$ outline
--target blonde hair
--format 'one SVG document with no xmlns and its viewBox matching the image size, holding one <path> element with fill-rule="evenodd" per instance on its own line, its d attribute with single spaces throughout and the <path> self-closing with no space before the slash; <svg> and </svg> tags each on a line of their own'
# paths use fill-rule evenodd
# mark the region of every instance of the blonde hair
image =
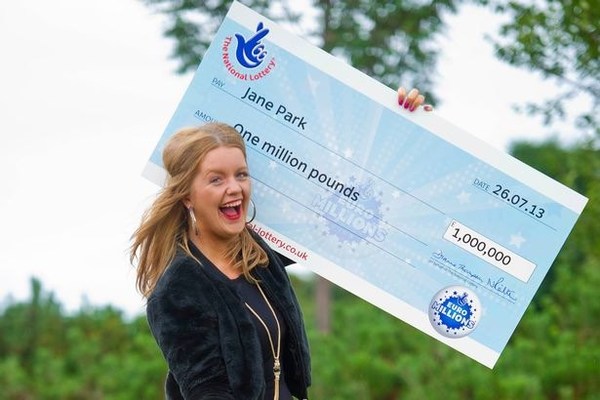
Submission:
<svg viewBox="0 0 600 400">
<path fill-rule="evenodd" d="M 188 244 L 190 227 L 188 213 L 183 201 L 189 195 L 192 182 L 201 163 L 209 152 L 221 146 L 239 148 L 246 159 L 245 143 L 239 133 L 229 125 L 221 123 L 210 123 L 197 127 L 185 128 L 174 134 L 167 143 L 163 151 L 163 163 L 168 175 L 165 185 L 149 208 L 145 211 L 140 225 L 132 236 L 132 244 L 130 248 L 130 262 L 138 261 L 136 284 L 138 290 L 146 297 L 150 295 L 159 279 L 175 256 L 177 248 L 181 248 L 192 257 Z M 239 240 L 233 241 L 226 255 L 236 268 L 241 268 L 246 280 L 255 281 L 249 272 L 258 265 L 266 265 L 268 260 L 266 253 L 257 243 L 246 228 L 240 234 Z"/>
</svg>

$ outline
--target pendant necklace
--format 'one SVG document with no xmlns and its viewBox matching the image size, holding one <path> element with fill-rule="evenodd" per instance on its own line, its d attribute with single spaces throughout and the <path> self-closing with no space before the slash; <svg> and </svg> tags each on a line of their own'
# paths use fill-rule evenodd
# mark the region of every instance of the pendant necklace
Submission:
<svg viewBox="0 0 600 400">
<path fill-rule="evenodd" d="M 279 361 L 281 346 L 281 330 L 279 322 L 274 310 L 271 305 L 258 282 L 256 284 L 261 294 L 273 315 L 277 326 L 277 346 L 275 347 L 271 334 L 265 322 L 251 306 L 247 303 L 245 303 L 246 306 L 263 326 L 267 334 L 269 341 L 274 360 L 273 372 L 274 374 L 274 400 L 279 400 L 279 383 L 281 370 L 280 359 Z"/>
</svg>

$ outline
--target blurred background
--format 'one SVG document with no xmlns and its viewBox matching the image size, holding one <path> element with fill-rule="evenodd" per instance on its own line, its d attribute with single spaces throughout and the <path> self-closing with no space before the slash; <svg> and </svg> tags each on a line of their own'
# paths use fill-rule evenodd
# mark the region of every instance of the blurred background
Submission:
<svg viewBox="0 0 600 400">
<path fill-rule="evenodd" d="M 146 325 L 143 298 L 134 290 L 135 272 L 128 259 L 129 237 L 158 189 L 140 174 L 231 2 L 180 0 L 32 0 L 0 3 L 0 275 L 0 399 L 161 399 L 166 366 Z M 400 84 L 421 89 L 442 117 L 497 148 L 507 152 L 591 199 L 493 371 L 297 266 L 293 281 L 304 311 L 313 359 L 313 385 L 310 392 L 313 399 L 600 399 L 600 143 L 600 0 L 473 0 L 415 1 L 247 0 L 245 4 L 393 88 Z"/>
</svg>

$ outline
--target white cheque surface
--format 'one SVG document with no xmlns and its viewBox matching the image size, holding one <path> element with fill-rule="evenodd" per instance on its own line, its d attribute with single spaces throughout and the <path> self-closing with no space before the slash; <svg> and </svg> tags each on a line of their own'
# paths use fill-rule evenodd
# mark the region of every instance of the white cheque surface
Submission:
<svg viewBox="0 0 600 400">
<path fill-rule="evenodd" d="M 493 367 L 585 205 L 587 199 L 502 152 L 496 150 L 431 113 L 408 113 L 397 106 L 395 92 L 290 33 L 240 4 L 234 2 L 149 161 L 144 174 L 160 185 L 164 179 L 160 156 L 165 142 L 179 128 L 215 120 L 232 124 L 246 141 L 253 184 L 253 197 L 258 208 L 257 222 L 252 226 L 273 248 L 366 300 L 489 367 Z"/>
</svg>

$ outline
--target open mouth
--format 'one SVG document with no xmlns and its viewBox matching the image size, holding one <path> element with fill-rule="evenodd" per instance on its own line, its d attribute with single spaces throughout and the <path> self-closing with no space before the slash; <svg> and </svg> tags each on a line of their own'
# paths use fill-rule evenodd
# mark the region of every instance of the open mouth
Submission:
<svg viewBox="0 0 600 400">
<path fill-rule="evenodd" d="M 220 210 L 223 215 L 228 219 L 233 220 L 240 218 L 241 214 L 241 209 L 242 201 L 240 200 L 236 200 L 238 201 L 231 202 L 224 205 L 220 207 Z"/>
</svg>

